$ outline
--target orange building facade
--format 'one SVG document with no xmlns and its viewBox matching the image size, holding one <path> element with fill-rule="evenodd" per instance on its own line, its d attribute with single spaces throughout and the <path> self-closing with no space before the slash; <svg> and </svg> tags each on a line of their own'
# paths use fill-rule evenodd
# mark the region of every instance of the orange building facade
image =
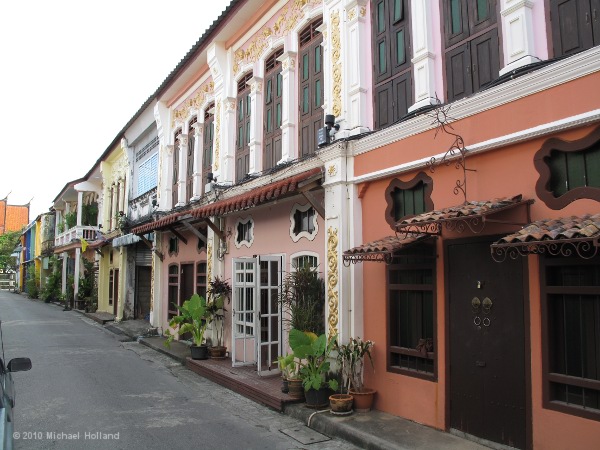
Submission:
<svg viewBox="0 0 600 450">
<path fill-rule="evenodd" d="M 595 448 L 600 440 L 600 333 L 599 183 L 600 165 L 600 72 L 570 76 L 567 82 L 553 83 L 551 69 L 560 77 L 571 70 L 559 65 L 541 70 L 535 77 L 547 79 L 542 87 L 529 75 L 445 108 L 451 126 L 446 134 L 435 125 L 434 111 L 394 127 L 394 142 L 386 143 L 378 133 L 361 140 L 354 148 L 355 181 L 362 210 L 362 244 L 344 253 L 345 262 L 363 262 L 364 338 L 375 341 L 375 372 L 366 371 L 366 384 L 378 391 L 375 408 L 460 435 L 519 448 Z M 457 149 L 446 155 L 459 136 L 464 140 L 464 160 Z M 517 93 L 525 85 L 531 93 L 523 96 Z"/>
</svg>

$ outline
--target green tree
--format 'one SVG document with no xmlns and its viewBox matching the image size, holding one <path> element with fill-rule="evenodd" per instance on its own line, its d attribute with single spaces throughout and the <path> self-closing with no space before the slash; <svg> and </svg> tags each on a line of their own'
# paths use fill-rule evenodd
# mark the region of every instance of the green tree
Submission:
<svg viewBox="0 0 600 450">
<path fill-rule="evenodd" d="M 13 268 L 16 264 L 15 258 L 11 256 L 19 240 L 21 233 L 20 231 L 10 231 L 0 236 L 0 267 L 3 268 L 9 267 Z"/>
</svg>

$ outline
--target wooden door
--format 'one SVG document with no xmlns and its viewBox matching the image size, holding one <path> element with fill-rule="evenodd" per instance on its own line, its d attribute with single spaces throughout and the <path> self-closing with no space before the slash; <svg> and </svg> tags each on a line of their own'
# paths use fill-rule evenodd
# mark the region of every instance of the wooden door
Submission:
<svg viewBox="0 0 600 450">
<path fill-rule="evenodd" d="M 135 301 L 135 305 L 134 309 L 135 313 L 135 319 L 149 320 L 151 293 L 151 276 L 152 268 L 149 266 L 136 266 L 136 280 Z"/>
<path fill-rule="evenodd" d="M 525 345 L 523 263 L 520 259 L 497 263 L 491 260 L 489 240 L 464 243 L 450 243 L 447 247 L 447 272 L 449 291 L 449 332 L 450 424 L 452 428 L 476 437 L 517 448 L 524 448 L 526 443 Z"/>
<path fill-rule="evenodd" d="M 180 307 L 185 301 L 190 299 L 195 292 L 194 268 L 194 264 L 180 264 L 180 282 L 179 303 Z M 191 333 L 180 334 L 180 339 L 188 340 L 192 338 Z"/>
</svg>

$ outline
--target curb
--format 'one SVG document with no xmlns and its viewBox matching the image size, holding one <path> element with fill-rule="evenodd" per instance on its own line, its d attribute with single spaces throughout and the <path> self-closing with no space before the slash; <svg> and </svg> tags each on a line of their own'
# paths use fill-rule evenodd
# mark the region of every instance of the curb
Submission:
<svg viewBox="0 0 600 450">
<path fill-rule="evenodd" d="M 160 348 L 160 346 L 157 346 L 152 343 L 147 341 L 145 338 L 142 337 L 136 340 L 141 344 L 158 352 L 168 356 L 185 366 L 186 362 L 186 358 L 182 358 L 170 352 L 166 349 L 164 348 Z"/>
</svg>

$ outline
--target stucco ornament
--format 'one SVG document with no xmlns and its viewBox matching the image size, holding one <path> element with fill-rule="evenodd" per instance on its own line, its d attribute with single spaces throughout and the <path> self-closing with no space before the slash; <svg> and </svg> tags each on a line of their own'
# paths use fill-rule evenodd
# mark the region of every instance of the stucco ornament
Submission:
<svg viewBox="0 0 600 450">
<path fill-rule="evenodd" d="M 329 176 L 330 177 L 334 177 L 338 172 L 337 166 L 338 165 L 332 164 L 328 166 L 327 172 Z"/>
<path fill-rule="evenodd" d="M 341 98 L 342 80 L 341 53 L 341 44 L 340 21 L 339 11 L 334 11 L 331 15 L 331 32 L 332 54 L 331 60 L 332 62 L 333 84 L 333 103 L 332 112 L 337 117 L 341 116 L 342 108 L 342 96 Z"/>
<path fill-rule="evenodd" d="M 193 94 L 173 111 L 172 122 L 172 126 L 173 128 L 176 122 L 184 122 L 189 116 L 192 109 L 199 110 L 207 97 L 214 93 L 214 83 L 212 80 L 208 80 L 200 86 Z"/>
<path fill-rule="evenodd" d="M 265 26 L 258 31 L 251 39 L 248 45 L 237 50 L 234 55 L 233 71 L 235 75 L 239 73 L 243 65 L 258 61 L 260 58 L 269 47 L 271 39 L 282 37 L 288 35 L 305 16 L 306 8 L 313 8 L 321 5 L 321 0 L 294 0 L 282 8 L 277 18 L 271 27 Z"/>
<path fill-rule="evenodd" d="M 214 143 L 215 151 L 214 149 L 215 155 L 215 160 L 213 164 L 215 171 L 219 170 L 220 160 L 220 138 L 221 116 L 221 100 L 219 100 L 216 105 L 215 120 L 216 124 L 215 125 L 215 139 Z"/>
<path fill-rule="evenodd" d="M 210 282 L 212 279 L 212 269 L 213 253 L 212 242 L 208 242 L 207 247 L 207 282 Z"/>
<path fill-rule="evenodd" d="M 328 267 L 327 280 L 328 302 L 328 307 L 329 311 L 328 316 L 328 336 L 336 336 L 338 329 L 338 308 L 339 302 L 337 285 L 338 287 L 338 253 L 337 249 L 338 245 L 338 229 L 330 226 L 328 230 L 327 247 L 327 261 Z"/>
</svg>

